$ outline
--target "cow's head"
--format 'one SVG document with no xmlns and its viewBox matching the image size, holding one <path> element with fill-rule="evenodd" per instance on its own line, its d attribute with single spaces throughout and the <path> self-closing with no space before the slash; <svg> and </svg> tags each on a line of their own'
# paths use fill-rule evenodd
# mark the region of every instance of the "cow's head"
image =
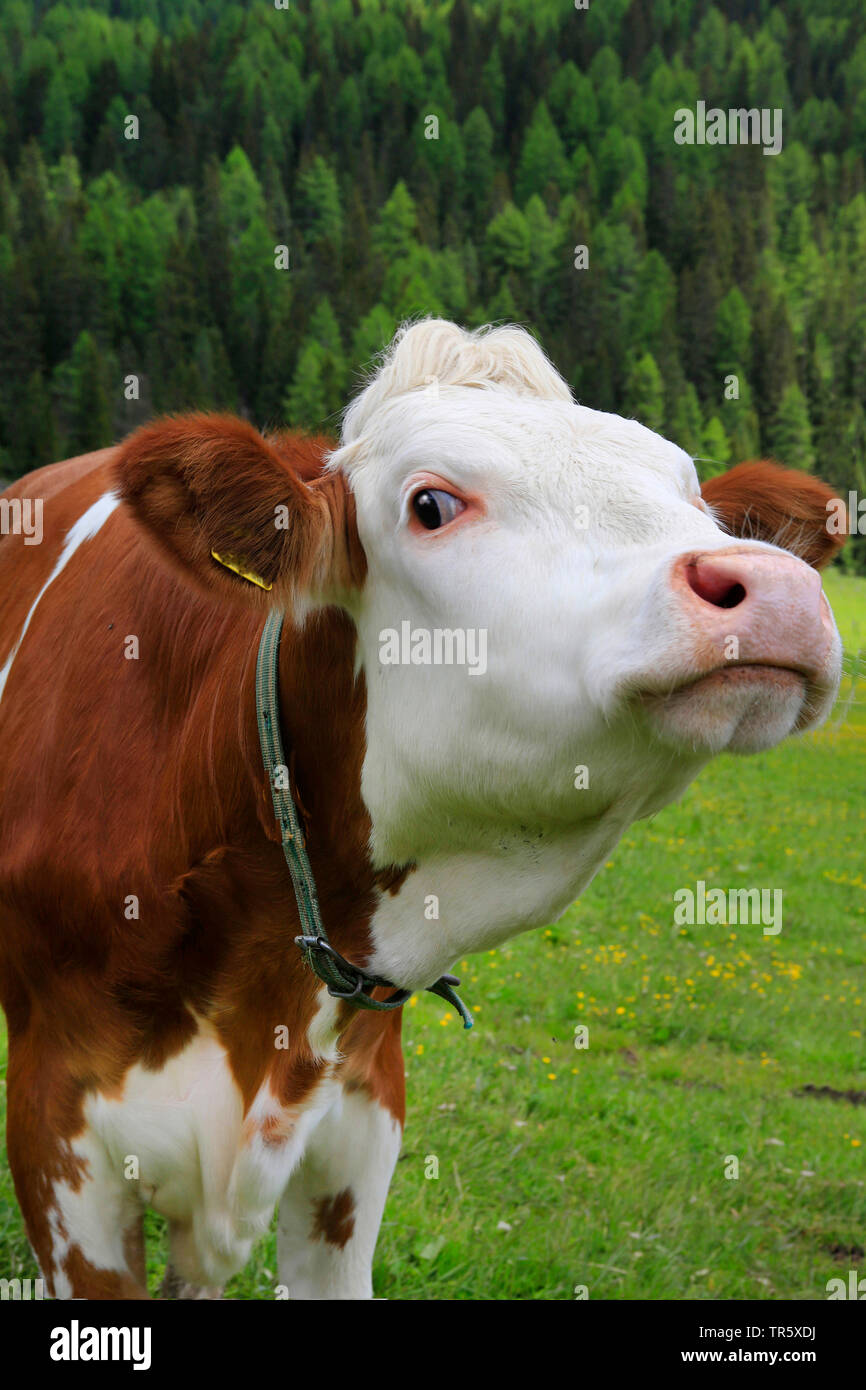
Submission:
<svg viewBox="0 0 866 1390">
<path fill-rule="evenodd" d="M 400 863 L 447 849 L 493 851 L 606 828 L 616 832 L 674 797 L 713 753 L 758 751 L 823 720 L 832 705 L 840 674 L 840 640 L 816 570 L 831 557 L 838 540 L 826 530 L 828 489 L 809 477 L 765 463 L 744 465 L 700 487 L 691 459 L 679 448 L 635 422 L 579 406 L 532 337 L 514 326 L 469 332 L 435 319 L 403 329 L 346 415 L 342 439 L 323 476 L 312 483 L 291 472 L 291 454 L 274 450 L 245 425 L 225 435 L 224 422 L 166 422 L 133 438 L 120 465 L 123 490 L 145 523 L 210 586 L 237 582 L 213 563 L 210 550 L 243 551 L 244 563 L 274 585 L 271 602 L 340 602 L 355 618 L 367 687 L 367 751 L 362 788 L 373 819 L 373 851 L 378 864 Z M 290 524 L 274 529 L 275 509 L 282 505 Z"/>
<path fill-rule="evenodd" d="M 533 827 L 559 827 L 612 814 L 626 823 L 675 795 L 708 757 L 722 750 L 754 752 L 821 721 L 832 705 L 840 674 L 840 640 L 815 567 L 831 558 L 838 540 L 826 530 L 828 489 L 814 479 L 764 463 L 744 465 L 700 487 L 692 461 L 682 450 L 636 422 L 578 406 L 532 337 L 513 326 L 468 334 L 452 324 L 433 320 L 404 329 L 367 387 L 347 411 L 341 448 L 331 462 L 350 479 L 369 574 L 355 606 L 368 682 L 368 755 L 364 785 L 382 858 L 399 860 L 452 827 L 456 839 Z M 466 665 L 404 664 L 406 622 L 411 633 L 463 632 L 468 648 Z"/>
</svg>

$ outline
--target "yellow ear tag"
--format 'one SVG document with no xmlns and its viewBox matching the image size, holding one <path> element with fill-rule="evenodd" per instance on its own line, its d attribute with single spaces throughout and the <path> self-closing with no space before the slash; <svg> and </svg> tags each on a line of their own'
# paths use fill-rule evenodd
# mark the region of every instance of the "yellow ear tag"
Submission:
<svg viewBox="0 0 866 1390">
<path fill-rule="evenodd" d="M 240 560 L 234 556 L 223 556 L 211 549 L 211 556 L 219 563 L 242 578 L 264 590 L 269 591 L 274 587 L 265 581 L 261 577 L 244 567 Z"/>
</svg>

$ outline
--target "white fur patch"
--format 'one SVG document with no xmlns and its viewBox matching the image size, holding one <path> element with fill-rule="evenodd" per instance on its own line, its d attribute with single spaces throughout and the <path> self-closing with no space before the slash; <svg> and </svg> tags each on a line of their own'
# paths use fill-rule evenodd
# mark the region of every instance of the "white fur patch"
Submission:
<svg viewBox="0 0 866 1390">
<path fill-rule="evenodd" d="M 69 1279 L 61 1267 L 71 1249 L 77 1248 L 88 1262 L 97 1269 L 124 1273 L 127 1267 L 124 1246 L 124 1234 L 135 1215 L 136 1195 L 133 1188 L 125 1189 L 118 1181 L 109 1155 L 95 1134 L 88 1130 L 70 1142 L 69 1149 L 84 1165 L 86 1174 L 77 1189 L 64 1181 L 55 1182 L 53 1189 L 54 1208 L 48 1212 L 52 1235 L 52 1259 L 56 1297 L 70 1297 Z"/>
<path fill-rule="evenodd" d="M 58 1183 L 54 1193 L 66 1236 L 55 1235 L 56 1261 L 76 1244 L 97 1268 L 124 1269 L 122 1234 L 130 1222 L 129 1206 L 145 1202 L 170 1220 L 172 1263 L 185 1280 L 197 1285 L 220 1285 L 246 1263 L 254 1240 L 267 1229 L 273 1210 L 303 1154 L 311 1134 L 338 1097 L 340 1088 L 334 1077 L 336 1004 L 322 987 L 319 1006 L 307 1036 L 313 1050 L 325 1060 L 321 1079 L 303 1103 L 293 1108 L 280 1107 L 267 1077 L 246 1114 L 223 1046 L 212 1027 L 202 1019 L 193 1040 L 157 1073 L 137 1065 L 128 1070 L 119 1099 L 92 1092 L 85 1104 L 86 1130 L 74 1143 L 74 1153 L 88 1161 L 89 1173 L 77 1193 Z M 280 1129 L 278 1138 L 265 1139 L 263 1127 L 268 1120 Z"/>
<path fill-rule="evenodd" d="M 363 1299 L 372 1297 L 371 1269 L 374 1250 L 392 1173 L 400 1148 L 402 1128 L 388 1111 L 361 1092 L 342 1093 L 313 1134 L 304 1161 L 291 1180 L 280 1205 L 278 1225 L 278 1277 L 293 1299 Z M 315 1228 L 318 1203 L 333 1203 L 342 1194 L 347 1195 L 349 1206 L 344 1245 L 333 1243 Z"/>
<path fill-rule="evenodd" d="M 38 605 L 50 586 L 66 566 L 81 545 L 95 536 L 120 503 L 120 498 L 113 492 L 108 492 L 91 505 L 66 534 L 60 554 L 48 578 L 40 590 L 32 604 L 19 635 L 0 671 L 0 700 L 3 695 L 6 683 L 14 660 L 26 634 Z"/>
</svg>

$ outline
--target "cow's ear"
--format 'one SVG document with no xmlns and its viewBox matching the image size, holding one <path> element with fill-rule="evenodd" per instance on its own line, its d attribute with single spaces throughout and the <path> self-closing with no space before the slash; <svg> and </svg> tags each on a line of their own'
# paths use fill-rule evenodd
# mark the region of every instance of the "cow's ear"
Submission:
<svg viewBox="0 0 866 1390">
<path fill-rule="evenodd" d="M 268 442 L 250 425 L 232 416 L 196 414 L 159 420 L 138 430 L 121 445 L 114 467 L 117 490 L 141 526 L 169 560 L 199 586 L 215 596 L 243 601 L 287 605 L 300 596 L 337 600 L 362 581 L 366 563 L 355 527 L 354 499 L 342 473 L 326 473 L 306 482 L 300 472 L 310 473 L 309 443 L 298 440 L 299 468 L 293 468 L 291 435 Z"/>
<path fill-rule="evenodd" d="M 739 464 L 727 472 L 709 479 L 701 486 L 702 497 L 713 510 L 717 520 L 734 536 L 763 540 L 787 549 L 819 570 L 830 561 L 844 543 L 845 537 L 831 528 L 834 511 L 834 494 L 829 486 L 808 474 L 765 461 Z"/>
</svg>

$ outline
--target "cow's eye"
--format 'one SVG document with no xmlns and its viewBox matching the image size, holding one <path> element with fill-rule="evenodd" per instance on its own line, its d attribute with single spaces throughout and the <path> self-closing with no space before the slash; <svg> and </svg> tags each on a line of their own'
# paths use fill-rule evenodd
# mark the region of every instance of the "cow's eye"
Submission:
<svg viewBox="0 0 866 1390">
<path fill-rule="evenodd" d="M 446 525 L 465 509 L 465 503 L 456 496 L 441 490 L 424 489 L 415 494 L 412 500 L 412 506 L 415 516 L 424 528 L 430 530 L 438 529 Z"/>
</svg>

